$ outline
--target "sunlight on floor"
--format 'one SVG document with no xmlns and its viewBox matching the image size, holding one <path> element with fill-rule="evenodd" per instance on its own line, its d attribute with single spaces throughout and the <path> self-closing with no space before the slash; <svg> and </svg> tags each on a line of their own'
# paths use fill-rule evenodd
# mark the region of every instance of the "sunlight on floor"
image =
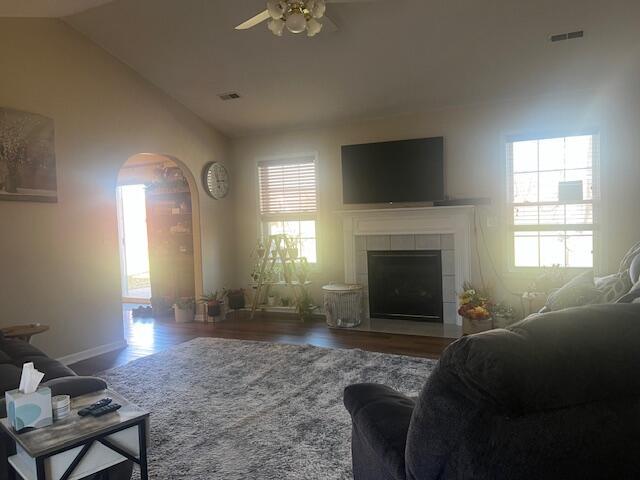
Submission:
<svg viewBox="0 0 640 480">
<path fill-rule="evenodd" d="M 129 345 L 139 347 L 153 348 L 155 341 L 155 333 L 154 328 L 155 320 L 151 318 L 134 318 L 131 311 L 139 305 L 128 304 L 123 307 L 123 315 L 125 334 Z"/>
</svg>

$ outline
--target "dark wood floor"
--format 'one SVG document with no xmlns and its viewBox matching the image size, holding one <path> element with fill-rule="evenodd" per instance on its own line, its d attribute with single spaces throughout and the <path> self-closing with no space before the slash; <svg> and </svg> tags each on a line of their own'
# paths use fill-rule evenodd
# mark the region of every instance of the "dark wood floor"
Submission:
<svg viewBox="0 0 640 480">
<path fill-rule="evenodd" d="M 339 348 L 359 348 L 364 350 L 405 355 L 437 358 L 443 350 L 453 339 L 368 332 L 339 329 L 330 329 L 322 319 L 301 323 L 297 318 L 288 316 L 273 316 L 251 319 L 242 312 L 230 314 L 226 320 L 216 323 L 198 323 L 180 324 L 167 320 L 145 319 L 132 319 L 130 306 L 126 306 L 123 313 L 126 338 L 129 346 L 124 349 L 99 356 L 71 365 L 72 369 L 81 375 L 90 375 L 169 348 L 174 345 L 199 337 L 212 337 L 296 344 L 309 344 L 322 347 Z"/>
</svg>

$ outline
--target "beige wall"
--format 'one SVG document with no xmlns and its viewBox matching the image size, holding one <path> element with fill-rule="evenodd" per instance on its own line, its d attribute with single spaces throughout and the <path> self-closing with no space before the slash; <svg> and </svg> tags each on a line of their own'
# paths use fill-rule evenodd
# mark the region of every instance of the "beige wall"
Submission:
<svg viewBox="0 0 640 480">
<path fill-rule="evenodd" d="M 228 162 L 228 141 L 194 115 L 144 80 L 127 67 L 59 21 L 39 19 L 0 19 L 0 105 L 46 115 L 55 120 L 59 202 L 55 204 L 13 202 L 0 202 L 0 325 L 39 322 L 51 325 L 51 331 L 33 340 L 51 355 L 60 357 L 123 339 L 120 303 L 120 287 L 115 192 L 118 170 L 131 155 L 144 152 L 169 154 L 181 160 L 198 180 L 205 163 L 212 160 Z M 222 287 L 234 273 L 232 234 L 226 226 L 232 224 L 232 199 L 214 201 L 199 189 L 202 232 L 204 288 L 210 289 Z"/>
<path fill-rule="evenodd" d="M 256 159 L 312 151 L 318 152 L 319 198 L 319 246 L 320 270 L 315 278 L 316 283 L 315 294 L 319 295 L 318 286 L 332 280 L 344 279 L 341 217 L 336 213 L 342 209 L 340 146 L 346 144 L 435 136 L 445 136 L 446 190 L 451 197 L 491 197 L 492 206 L 478 208 L 478 216 L 486 235 L 488 245 L 503 283 L 497 280 L 483 245 L 479 244 L 485 280 L 499 291 L 498 295 L 518 306 L 520 299 L 508 296 L 504 288 L 521 292 L 531 279 L 507 272 L 505 217 L 505 136 L 533 132 L 548 132 L 597 127 L 602 133 L 602 238 L 600 256 L 603 270 L 612 270 L 630 243 L 640 240 L 640 222 L 634 214 L 640 201 L 640 167 L 638 131 L 640 127 L 639 97 L 623 94 L 611 95 L 612 89 L 578 93 L 573 98 L 525 98 L 521 100 L 448 109 L 439 111 L 358 121 L 338 125 L 272 133 L 233 140 L 234 153 L 238 249 L 238 283 L 245 284 L 251 267 L 249 254 L 257 236 Z M 479 266 L 474 261 L 473 274 L 475 281 L 479 281 Z M 498 223 L 490 229 L 487 223 L 491 219 Z"/>
</svg>

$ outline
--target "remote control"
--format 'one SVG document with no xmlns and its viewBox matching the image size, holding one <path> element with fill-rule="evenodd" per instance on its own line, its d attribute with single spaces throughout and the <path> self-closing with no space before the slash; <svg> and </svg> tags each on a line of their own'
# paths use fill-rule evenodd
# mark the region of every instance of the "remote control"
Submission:
<svg viewBox="0 0 640 480">
<path fill-rule="evenodd" d="M 92 416 L 97 417 L 113 412 L 121 408 L 121 406 L 122 405 L 113 403 L 93 410 L 90 413 Z"/>
<path fill-rule="evenodd" d="M 85 416 L 89 415 L 93 411 L 108 405 L 112 402 L 112 398 L 104 398 L 93 404 L 88 407 L 82 409 L 77 412 L 81 416 Z"/>
</svg>

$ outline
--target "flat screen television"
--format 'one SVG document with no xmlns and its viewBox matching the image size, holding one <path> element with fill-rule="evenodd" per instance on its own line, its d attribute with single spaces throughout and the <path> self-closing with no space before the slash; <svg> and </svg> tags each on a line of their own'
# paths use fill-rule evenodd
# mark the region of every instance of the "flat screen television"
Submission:
<svg viewBox="0 0 640 480">
<path fill-rule="evenodd" d="M 423 202 L 444 200 L 444 180 L 443 137 L 428 138 L 342 146 L 342 163 L 343 203 L 350 204 L 405 202 Z"/>
</svg>

